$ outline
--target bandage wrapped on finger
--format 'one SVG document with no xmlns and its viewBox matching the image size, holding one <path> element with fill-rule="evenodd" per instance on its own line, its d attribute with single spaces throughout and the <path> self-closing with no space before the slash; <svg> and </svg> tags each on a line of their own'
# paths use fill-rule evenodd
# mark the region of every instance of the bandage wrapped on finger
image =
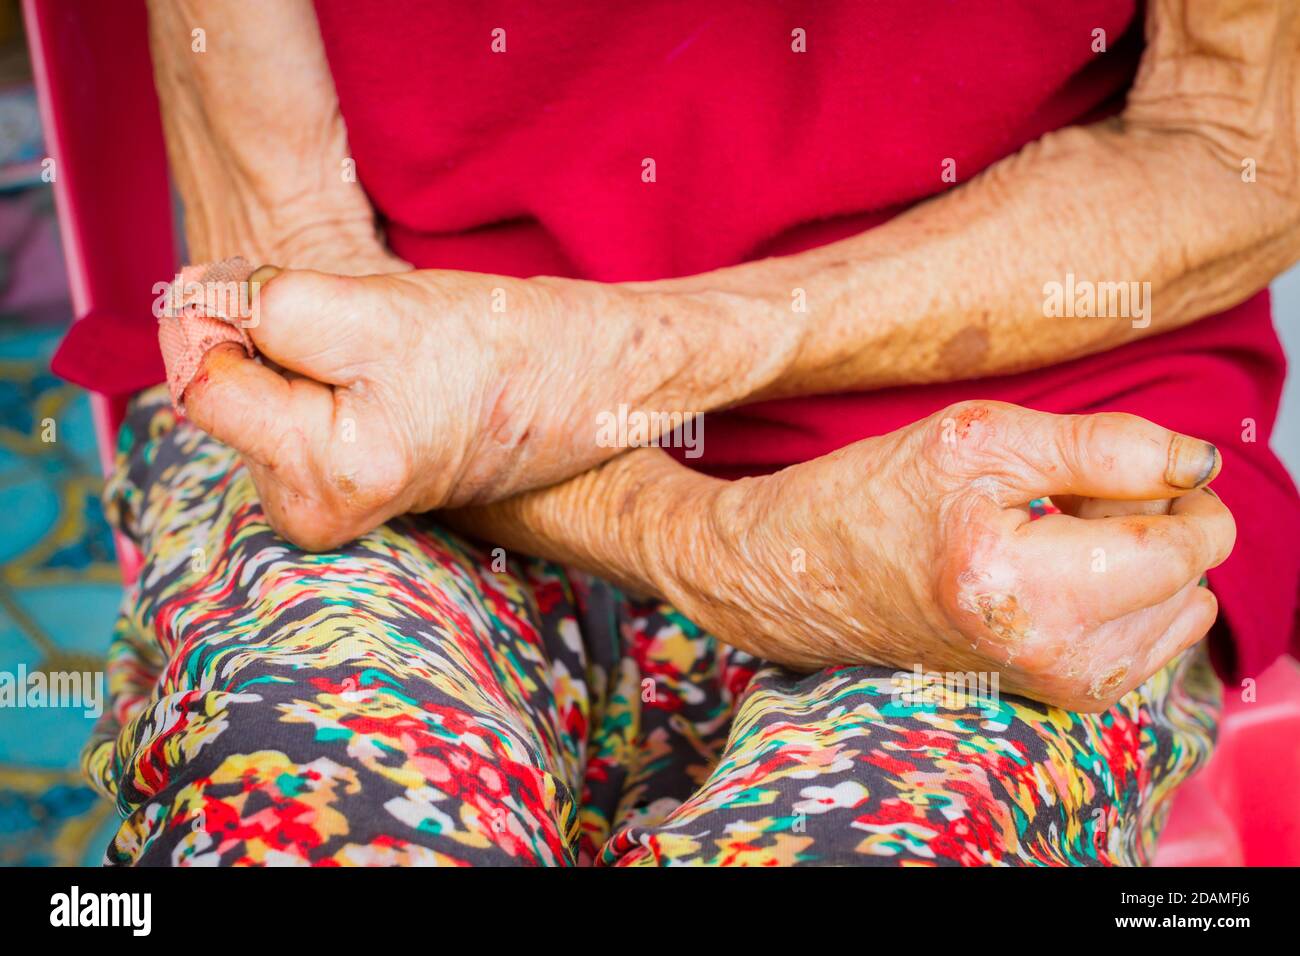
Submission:
<svg viewBox="0 0 1300 956">
<path fill-rule="evenodd" d="M 255 293 L 248 280 L 255 269 L 244 258 L 237 257 L 213 263 L 186 266 L 176 278 L 167 292 L 166 308 L 159 320 L 159 342 L 167 374 L 167 380 L 174 408 L 182 414 L 185 392 L 197 375 L 205 355 L 215 347 L 227 342 L 240 344 L 250 358 L 256 356 L 256 350 L 246 330 L 255 315 Z"/>
</svg>

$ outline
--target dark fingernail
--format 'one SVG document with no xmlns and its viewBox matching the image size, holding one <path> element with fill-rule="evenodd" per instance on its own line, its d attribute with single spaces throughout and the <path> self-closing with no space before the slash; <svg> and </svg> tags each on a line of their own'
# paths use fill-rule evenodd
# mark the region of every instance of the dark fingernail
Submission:
<svg viewBox="0 0 1300 956">
<path fill-rule="evenodd" d="M 1172 439 L 1169 448 L 1164 479 L 1170 486 L 1182 489 L 1197 488 L 1210 480 L 1218 473 L 1220 466 L 1220 457 L 1215 446 L 1207 442 L 1179 434 Z"/>
<path fill-rule="evenodd" d="M 253 272 L 249 278 L 250 283 L 261 284 L 268 282 L 276 276 L 280 270 L 279 268 L 271 265 L 263 265 Z"/>
</svg>

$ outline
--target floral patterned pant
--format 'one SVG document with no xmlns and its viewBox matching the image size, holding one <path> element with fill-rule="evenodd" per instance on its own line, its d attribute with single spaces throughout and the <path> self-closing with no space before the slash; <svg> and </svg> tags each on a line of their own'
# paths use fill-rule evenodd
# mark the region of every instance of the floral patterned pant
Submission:
<svg viewBox="0 0 1300 956">
<path fill-rule="evenodd" d="M 117 805 L 122 820 L 106 853 L 112 864 L 911 864 L 1134 864 L 1148 861 L 1172 792 L 1210 753 L 1222 690 L 1200 651 L 1189 652 L 1102 715 L 1079 715 L 1008 696 L 932 693 L 941 678 L 872 667 L 840 667 L 809 675 L 791 673 L 720 644 L 666 605 L 632 600 L 605 583 L 473 545 L 424 518 L 399 520 L 332 554 L 309 554 L 288 545 L 268 528 L 249 477 L 230 450 L 174 417 L 160 389 L 137 398 L 121 434 L 118 469 L 106 493 L 113 519 L 146 555 L 139 581 L 128 590 L 109 654 L 112 704 L 84 753 L 87 774 Z"/>
</svg>

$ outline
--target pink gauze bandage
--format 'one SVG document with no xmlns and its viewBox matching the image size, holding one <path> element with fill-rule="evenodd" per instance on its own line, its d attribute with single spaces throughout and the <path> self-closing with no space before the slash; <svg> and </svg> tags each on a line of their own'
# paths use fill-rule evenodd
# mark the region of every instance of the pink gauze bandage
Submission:
<svg viewBox="0 0 1300 956">
<path fill-rule="evenodd" d="M 183 394 L 194 379 L 207 352 L 225 342 L 240 343 L 251 359 L 257 352 L 243 324 L 248 320 L 252 292 L 247 282 L 254 269 L 244 258 L 236 257 L 215 263 L 186 266 L 168 289 L 165 309 L 159 319 L 159 342 L 167 374 L 167 380 L 174 407 L 183 414 Z"/>
</svg>

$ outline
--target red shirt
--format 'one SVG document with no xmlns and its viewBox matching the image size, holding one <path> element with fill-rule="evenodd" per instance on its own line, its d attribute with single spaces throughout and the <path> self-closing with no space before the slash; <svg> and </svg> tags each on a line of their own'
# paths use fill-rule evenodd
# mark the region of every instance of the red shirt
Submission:
<svg viewBox="0 0 1300 956">
<path fill-rule="evenodd" d="M 317 0 L 318 17 L 359 177 L 381 215 L 393 250 L 417 265 L 523 276 L 547 274 L 611 281 L 679 276 L 801 250 L 862 231 L 944 188 L 940 164 L 952 158 L 961 182 L 1050 130 L 1118 110 L 1142 52 L 1141 23 L 1133 0 L 977 3 L 934 0 L 754 4 L 745 2 L 613 4 L 570 0 L 551 9 L 396 0 L 360 8 L 340 0 Z M 688 462 L 727 477 L 772 470 L 902 426 L 962 398 L 991 398 L 1056 412 L 1129 411 L 1217 444 L 1226 462 L 1216 488 L 1238 518 L 1239 538 L 1233 557 L 1210 575 L 1236 643 L 1235 672 L 1254 677 L 1295 638 L 1300 556 L 1300 507 L 1291 480 L 1267 447 L 1284 375 L 1284 358 L 1272 328 L 1267 292 L 1226 313 L 1107 353 L 1035 372 L 959 383 L 770 402 L 707 417 L 704 459 Z M 655 160 L 655 183 L 641 179 L 645 158 Z M 1107 52 L 1093 53 L 1096 29 L 1105 30 Z M 807 52 L 794 52 L 794 30 L 804 30 Z"/>
</svg>

